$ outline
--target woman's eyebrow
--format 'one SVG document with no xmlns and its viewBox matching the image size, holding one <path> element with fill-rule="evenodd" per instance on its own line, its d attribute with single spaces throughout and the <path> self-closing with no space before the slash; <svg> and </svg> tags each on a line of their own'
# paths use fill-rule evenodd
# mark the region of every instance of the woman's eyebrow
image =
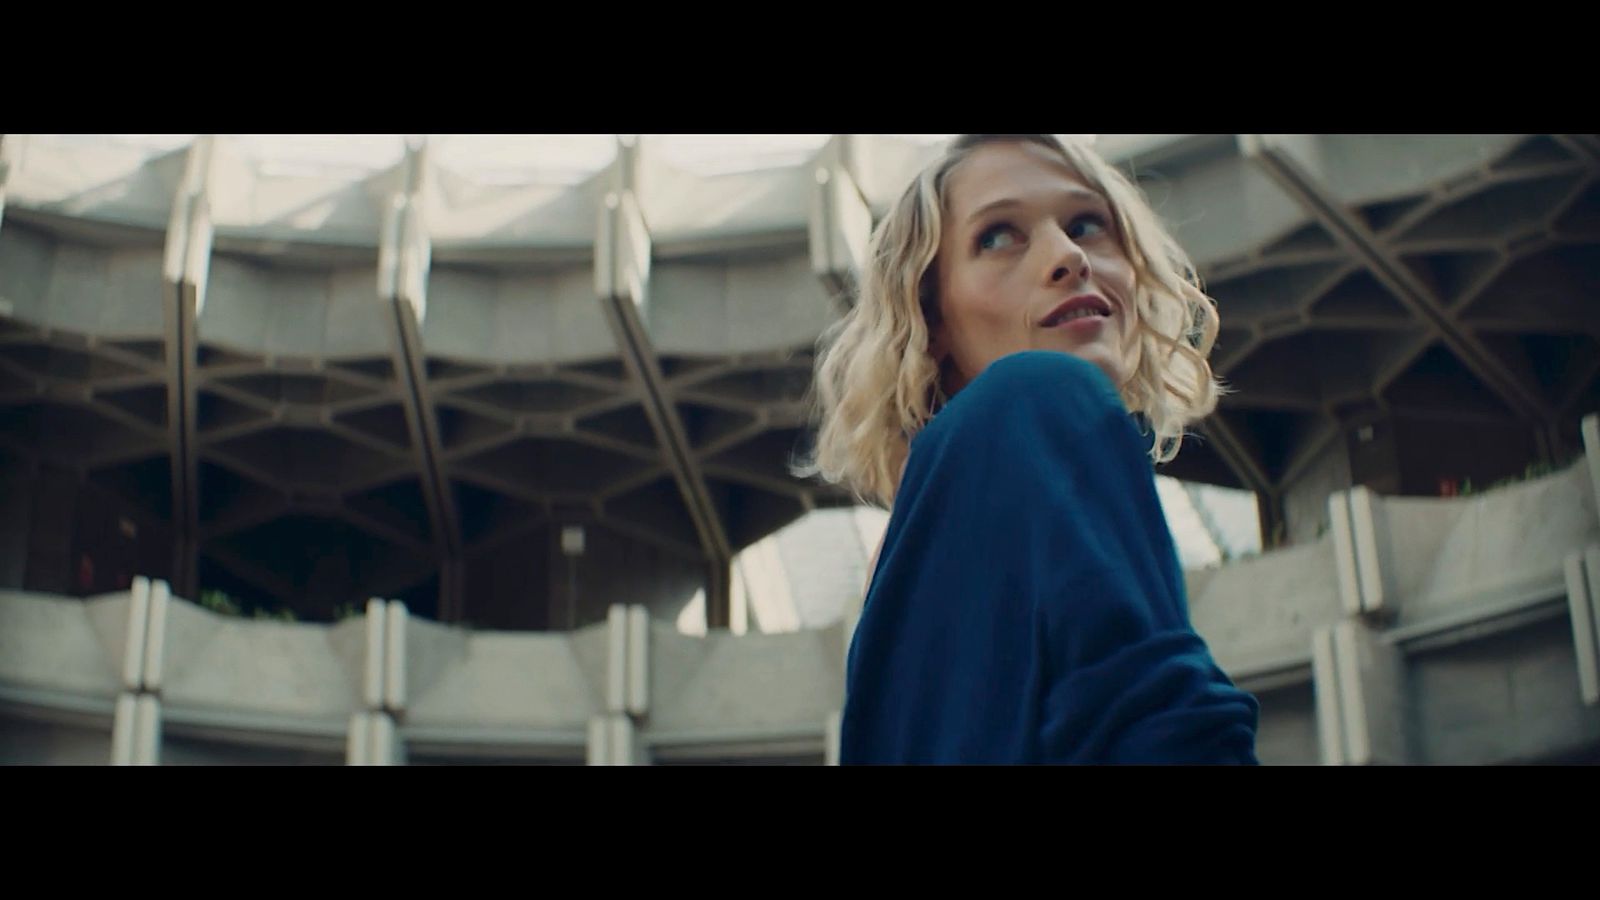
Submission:
<svg viewBox="0 0 1600 900">
<path fill-rule="evenodd" d="M 1023 201 L 1017 198 L 1005 197 L 986 204 L 976 210 L 968 216 L 967 221 L 970 224 L 997 209 L 1016 207 L 1024 205 Z M 1060 193 L 1066 198 L 1074 200 L 1086 200 L 1099 203 L 1106 203 L 1105 198 L 1097 192 L 1083 188 L 1073 188 Z"/>
</svg>

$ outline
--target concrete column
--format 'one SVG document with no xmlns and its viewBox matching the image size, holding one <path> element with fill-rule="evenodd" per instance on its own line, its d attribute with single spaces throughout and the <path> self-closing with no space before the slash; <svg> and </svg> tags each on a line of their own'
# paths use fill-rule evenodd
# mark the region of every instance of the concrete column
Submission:
<svg viewBox="0 0 1600 900">
<path fill-rule="evenodd" d="M 643 753 L 632 719 L 623 714 L 606 714 L 592 717 L 589 724 L 588 752 L 587 765 L 636 765 Z"/>
<path fill-rule="evenodd" d="M 405 765 L 406 753 L 397 725 L 404 720 L 406 704 L 407 627 L 409 612 L 401 601 L 386 601 L 374 598 L 368 601 L 366 614 L 367 634 L 362 699 L 364 708 L 352 715 L 347 736 L 347 765 Z"/>
<path fill-rule="evenodd" d="M 1335 493 L 1328 498 L 1330 530 L 1333 534 L 1341 599 L 1346 615 L 1364 617 L 1378 623 L 1391 618 L 1395 610 L 1394 568 L 1390 555 L 1392 551 L 1390 536 L 1380 497 L 1366 487 L 1358 487 Z"/>
<path fill-rule="evenodd" d="M 198 571 L 199 547 L 197 410 L 198 406 L 198 322 L 206 300 L 214 236 L 210 201 L 215 137 L 203 134 L 189 147 L 184 174 L 175 195 L 166 236 L 163 263 L 167 355 L 166 370 L 170 466 L 172 490 L 173 553 L 171 573 L 179 595 L 192 598 L 199 595 Z"/>
<path fill-rule="evenodd" d="M 1405 727 L 1404 662 L 1400 649 L 1384 639 L 1381 633 L 1361 620 L 1349 620 L 1318 629 L 1313 635 L 1313 676 L 1319 737 L 1324 765 L 1406 764 L 1410 757 Z"/>
<path fill-rule="evenodd" d="M 1581 552 L 1574 552 L 1567 556 L 1564 567 L 1570 620 L 1572 625 L 1581 695 L 1585 704 L 1592 706 L 1600 705 L 1600 545 L 1592 545 Z"/>
<path fill-rule="evenodd" d="M 122 671 L 122 689 L 114 711 L 111 765 L 159 765 L 161 734 L 161 703 L 160 698 L 168 606 L 170 601 L 170 588 L 166 581 L 152 581 L 142 576 L 136 576 L 129 589 L 130 604 Z"/>
<path fill-rule="evenodd" d="M 588 750 L 588 765 L 638 765 L 645 757 L 638 729 L 648 720 L 650 695 L 649 672 L 650 622 L 648 608 L 641 604 L 613 604 L 609 609 L 607 624 L 608 640 L 605 712 L 590 719 Z"/>
<path fill-rule="evenodd" d="M 842 711 L 835 711 L 828 716 L 825 722 L 825 766 L 840 766 Z"/>
</svg>

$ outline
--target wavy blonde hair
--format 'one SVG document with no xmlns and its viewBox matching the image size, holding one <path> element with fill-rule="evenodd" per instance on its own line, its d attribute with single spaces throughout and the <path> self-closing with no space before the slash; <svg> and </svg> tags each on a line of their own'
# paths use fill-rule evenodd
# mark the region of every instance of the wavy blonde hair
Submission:
<svg viewBox="0 0 1600 900">
<path fill-rule="evenodd" d="M 1221 388 L 1207 360 L 1220 324 L 1215 302 L 1204 292 L 1187 253 L 1175 241 L 1138 188 L 1088 146 L 1062 142 L 1051 135 L 962 135 L 918 174 L 874 230 L 854 307 L 819 339 L 814 388 L 820 428 L 812 458 L 801 471 L 846 486 L 862 501 L 890 507 L 911 440 L 944 403 L 939 367 L 928 353 L 930 325 L 938 322 L 937 257 L 950 173 L 980 147 L 997 143 L 1032 143 L 1056 152 L 1087 185 L 1105 197 L 1116 220 L 1121 244 L 1134 270 L 1137 328 L 1130 334 L 1131 376 L 1117 388 L 1129 411 L 1141 414 L 1156 437 L 1150 454 L 1156 464 L 1175 458 L 1187 426 L 1214 411 Z"/>
</svg>

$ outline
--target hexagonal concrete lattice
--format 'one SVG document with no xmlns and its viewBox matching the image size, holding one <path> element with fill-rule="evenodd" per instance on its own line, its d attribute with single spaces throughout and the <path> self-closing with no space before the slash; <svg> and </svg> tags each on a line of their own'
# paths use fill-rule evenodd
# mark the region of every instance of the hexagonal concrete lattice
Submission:
<svg viewBox="0 0 1600 900">
<path fill-rule="evenodd" d="M 270 403 L 284 403 L 302 405 L 321 405 L 370 396 L 375 392 L 372 388 L 356 385 L 344 380 L 317 374 L 293 372 L 269 372 L 220 378 L 219 382 Z"/>
<path fill-rule="evenodd" d="M 811 383 L 811 371 L 809 366 L 787 366 L 772 368 L 764 368 L 735 372 L 695 384 L 694 389 L 696 393 L 720 397 L 751 404 L 790 403 L 801 401 L 807 396 Z"/>
<path fill-rule="evenodd" d="M 257 472 L 275 486 L 286 488 L 348 489 L 356 485 L 384 481 L 386 477 L 410 469 L 411 462 L 355 444 L 330 432 L 305 428 L 274 427 L 267 430 L 221 442 L 205 451 L 232 457 Z"/>
<path fill-rule="evenodd" d="M 459 396 L 474 400 L 513 413 L 566 413 L 581 409 L 610 396 L 608 392 L 558 381 L 526 379 L 498 381 L 494 384 L 455 392 Z"/>
<path fill-rule="evenodd" d="M 647 451 L 656 451 L 659 445 L 654 427 L 641 405 L 635 403 L 604 413 L 581 419 L 577 425 L 579 430 L 617 440 Z"/>
<path fill-rule="evenodd" d="M 160 436 L 116 421 L 85 406 L 45 402 L 35 402 L 0 408 L 0 432 L 28 446 L 42 458 L 60 462 L 82 464 L 97 460 L 137 457 L 163 449 Z"/>
<path fill-rule="evenodd" d="M 582 495 L 598 489 L 623 475 L 646 468 L 649 464 L 621 454 L 568 440 L 537 439 L 524 437 L 510 444 L 461 460 L 454 465 L 464 470 L 482 472 L 542 495 Z"/>
</svg>

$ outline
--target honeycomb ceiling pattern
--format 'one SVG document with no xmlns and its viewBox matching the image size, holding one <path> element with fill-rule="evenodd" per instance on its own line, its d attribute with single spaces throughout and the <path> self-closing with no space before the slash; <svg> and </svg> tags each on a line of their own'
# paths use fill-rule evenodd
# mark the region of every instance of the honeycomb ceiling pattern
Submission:
<svg viewBox="0 0 1600 900">
<path fill-rule="evenodd" d="M 705 496 L 732 552 L 749 545 L 813 508 L 849 503 L 838 490 L 793 478 L 788 465 L 806 440 L 812 341 L 768 341 L 765 348 L 686 353 L 650 349 L 647 377 L 620 343 L 561 358 L 466 352 L 421 338 L 402 300 L 376 292 L 356 316 L 338 314 L 337 285 L 298 319 L 317 339 L 294 338 L 294 327 L 217 311 L 247 293 L 254 307 L 296 309 L 313 283 L 369 279 L 381 239 L 362 244 L 257 238 L 218 224 L 217 247 L 269 273 L 251 282 L 213 276 L 211 310 L 184 326 L 173 301 L 184 285 L 161 276 L 162 233 L 183 152 L 126 168 L 122 196 L 36 197 L 11 177 L 0 242 L 0 445 L 6 464 L 63 466 L 125 497 L 153 521 L 176 521 L 193 505 L 192 551 L 267 594 L 292 602 L 314 584 L 343 586 L 341 595 L 395 595 L 437 578 L 446 559 L 472 560 L 542 528 L 583 523 L 685 560 L 704 560 L 684 479 Z M 1575 442 L 1576 417 L 1600 405 L 1600 142 L 1587 135 L 1520 135 L 1499 141 L 1480 164 L 1410 177 L 1409 186 L 1366 201 L 1293 147 L 1224 135 L 1127 143 L 1141 154 L 1120 160 L 1153 191 L 1233 165 L 1271 183 L 1293 212 L 1264 238 L 1242 236 L 1229 251 L 1196 255 L 1201 272 L 1224 317 L 1213 364 L 1233 389 L 1167 475 L 1278 495 L 1354 425 L 1386 415 L 1541 428 L 1555 444 Z M 716 258 L 805 254 L 804 204 L 774 185 L 771 202 L 800 209 L 793 227 L 763 230 L 753 247 L 734 214 L 725 233 L 665 246 L 670 254 Z M 367 216 L 359 197 L 386 196 L 402 178 L 381 172 L 327 191 L 326 221 Z M 515 248 L 476 254 L 458 244 L 436 248 L 436 266 L 504 270 Z M 922 144 L 891 144 L 876 156 L 908 173 L 927 152 Z M 880 213 L 895 181 L 879 172 L 859 175 L 867 203 Z M 536 265 L 558 267 L 563 251 L 546 253 Z M 680 433 L 684 460 L 661 437 Z M 330 562 L 325 547 L 348 548 Z"/>
</svg>

